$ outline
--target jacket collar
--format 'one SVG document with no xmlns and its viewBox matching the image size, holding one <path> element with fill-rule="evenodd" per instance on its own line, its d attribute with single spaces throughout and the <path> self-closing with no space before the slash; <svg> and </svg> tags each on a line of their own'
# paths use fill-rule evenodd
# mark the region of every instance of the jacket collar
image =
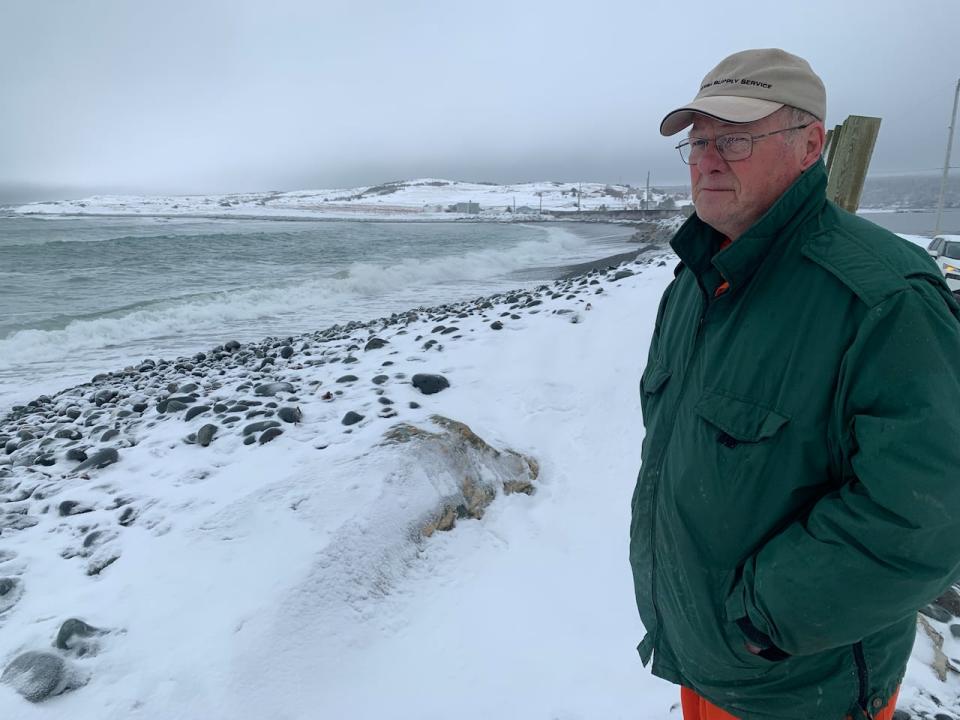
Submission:
<svg viewBox="0 0 960 720">
<path fill-rule="evenodd" d="M 713 264 L 734 291 L 746 283 L 769 253 L 777 239 L 788 236 L 809 213 L 820 208 L 825 201 L 827 175 L 823 162 L 819 161 L 799 176 L 759 220 L 727 248 L 720 250 L 722 235 L 693 214 L 684 224 L 671 241 L 671 245 L 683 263 L 701 277 Z"/>
</svg>

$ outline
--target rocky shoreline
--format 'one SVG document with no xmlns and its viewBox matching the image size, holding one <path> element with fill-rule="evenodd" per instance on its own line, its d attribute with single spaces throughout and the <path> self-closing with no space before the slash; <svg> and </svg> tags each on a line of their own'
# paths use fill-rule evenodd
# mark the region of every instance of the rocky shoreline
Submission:
<svg viewBox="0 0 960 720">
<path fill-rule="evenodd" d="M 179 417 L 188 423 L 198 417 L 218 420 L 215 431 L 202 428 L 183 439 L 206 447 L 223 429 L 237 429 L 246 444 L 269 442 L 283 432 L 265 432 L 300 420 L 303 412 L 296 409 L 303 396 L 319 395 L 324 402 L 339 398 L 360 379 L 346 371 L 364 353 L 385 348 L 394 337 L 415 333 L 423 353 L 442 352 L 444 344 L 464 338 L 457 321 L 476 316 L 495 331 L 525 314 L 540 314 L 545 299 L 582 302 L 587 295 L 603 293 L 602 282 L 615 282 L 635 273 L 618 267 L 636 261 L 644 265 L 662 246 L 646 245 L 639 249 L 568 267 L 555 283 L 428 308 L 421 307 L 369 321 L 357 321 L 294 337 L 266 337 L 261 342 L 243 344 L 232 340 L 205 352 L 172 360 L 148 359 L 119 371 L 98 374 L 86 383 L 12 407 L 0 421 L 0 479 L 10 476 L 15 468 L 55 468 L 47 472 L 101 469 L 119 460 L 119 450 L 134 445 L 135 430 Z M 385 385 L 401 380 L 429 395 L 442 389 L 440 377 L 422 374 L 412 376 L 387 370 L 371 379 L 382 398 Z M 327 366 L 344 368 L 344 374 L 326 382 L 316 379 L 303 382 L 300 371 Z M 550 308 L 551 313 L 567 315 L 575 322 L 577 307 Z M 379 416 L 394 417 L 398 411 L 382 399 Z M 354 411 L 343 424 L 348 426 L 365 417 Z M 389 369 L 396 363 L 387 358 L 380 367 Z"/>
</svg>

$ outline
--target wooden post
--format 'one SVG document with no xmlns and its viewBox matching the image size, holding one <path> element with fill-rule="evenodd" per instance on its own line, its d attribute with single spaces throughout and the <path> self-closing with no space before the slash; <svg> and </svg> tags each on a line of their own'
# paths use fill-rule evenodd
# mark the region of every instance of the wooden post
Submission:
<svg viewBox="0 0 960 720">
<path fill-rule="evenodd" d="M 836 125 L 829 133 L 829 137 L 827 142 L 825 142 L 826 162 L 826 168 L 829 175 L 831 169 L 835 151 L 839 143 L 842 133 L 843 125 Z"/>
<path fill-rule="evenodd" d="M 865 178 L 881 123 L 881 118 L 851 115 L 843 124 L 842 130 L 833 134 L 831 151 L 828 160 L 829 176 L 827 188 L 827 197 L 849 212 L 857 212 Z"/>
</svg>

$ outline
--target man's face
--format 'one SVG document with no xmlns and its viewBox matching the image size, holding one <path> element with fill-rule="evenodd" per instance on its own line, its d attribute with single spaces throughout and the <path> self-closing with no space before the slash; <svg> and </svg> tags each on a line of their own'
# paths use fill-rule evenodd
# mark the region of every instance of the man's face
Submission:
<svg viewBox="0 0 960 720">
<path fill-rule="evenodd" d="M 744 160 L 727 162 L 719 155 L 714 144 L 710 143 L 698 164 L 690 166 L 692 192 L 697 215 L 704 221 L 731 239 L 739 237 L 765 213 L 802 172 L 806 151 L 804 137 L 791 137 L 804 131 L 792 131 L 763 138 L 754 142 L 751 156 Z M 711 139 L 730 132 L 746 132 L 754 136 L 791 126 L 790 113 L 778 111 L 763 119 L 747 124 L 729 124 L 698 114 L 689 133 L 690 137 Z"/>
</svg>

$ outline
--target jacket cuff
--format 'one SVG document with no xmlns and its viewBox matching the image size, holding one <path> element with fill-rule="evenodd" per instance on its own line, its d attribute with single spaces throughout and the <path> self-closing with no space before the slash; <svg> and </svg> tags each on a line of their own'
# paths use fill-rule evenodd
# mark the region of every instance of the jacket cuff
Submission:
<svg viewBox="0 0 960 720">
<path fill-rule="evenodd" d="M 742 578 L 736 585 L 726 601 L 724 609 L 727 620 L 736 624 L 744 638 L 746 644 L 752 645 L 757 650 L 747 648 L 756 655 L 772 661 L 778 661 L 791 657 L 788 653 L 776 646 L 768 634 L 754 624 L 748 609 L 745 594 L 745 585 Z"/>
<path fill-rule="evenodd" d="M 748 617 L 741 617 L 734 622 L 745 638 L 748 651 L 758 656 L 771 661 L 781 661 L 791 656 L 787 653 L 775 646 L 771 638 L 754 626 Z"/>
</svg>

